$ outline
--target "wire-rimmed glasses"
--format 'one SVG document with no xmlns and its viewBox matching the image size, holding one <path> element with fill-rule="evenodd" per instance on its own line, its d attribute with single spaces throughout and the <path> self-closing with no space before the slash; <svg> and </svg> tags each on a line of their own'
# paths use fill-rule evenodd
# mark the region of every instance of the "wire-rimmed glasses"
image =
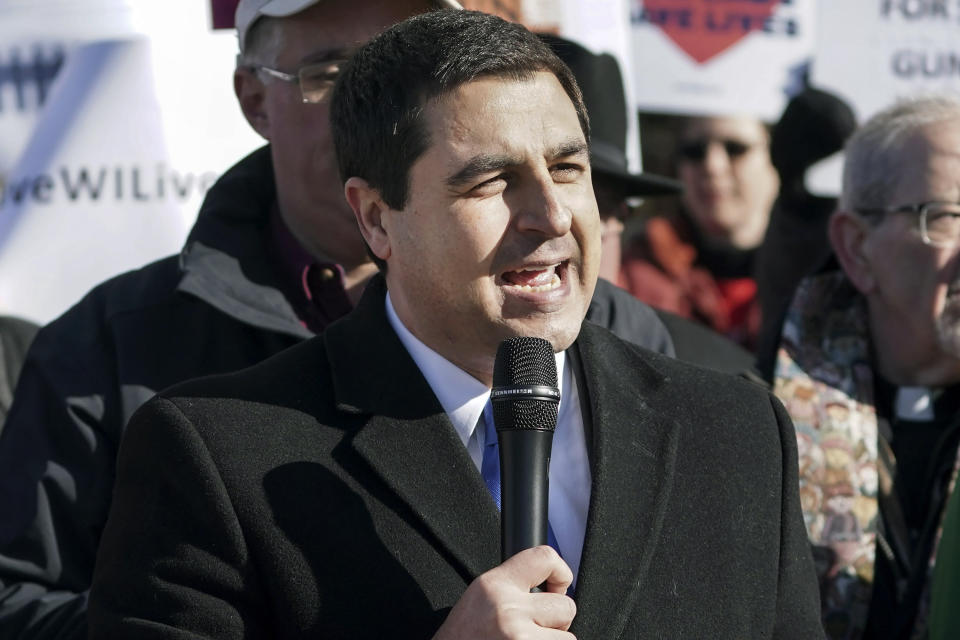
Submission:
<svg viewBox="0 0 960 640">
<path fill-rule="evenodd" d="M 298 84 L 300 88 L 303 102 L 313 104 L 321 102 L 329 96 L 345 60 L 331 60 L 318 63 L 307 64 L 297 69 L 295 73 L 289 73 L 261 65 L 252 65 L 251 69 L 264 73 L 281 80 Z"/>
<path fill-rule="evenodd" d="M 919 218 L 919 228 L 922 240 L 927 245 L 944 248 L 953 248 L 960 244 L 960 203 L 952 202 L 931 201 L 921 203 L 884 208 L 866 208 L 856 209 L 860 213 L 866 215 L 880 215 L 894 213 L 906 213 L 917 214 Z"/>
</svg>

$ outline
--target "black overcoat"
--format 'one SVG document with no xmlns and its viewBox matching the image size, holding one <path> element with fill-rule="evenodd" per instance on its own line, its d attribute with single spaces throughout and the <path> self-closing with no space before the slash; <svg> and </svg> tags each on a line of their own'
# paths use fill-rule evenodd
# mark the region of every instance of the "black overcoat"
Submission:
<svg viewBox="0 0 960 640">
<path fill-rule="evenodd" d="M 499 516 L 483 482 L 437 399 L 385 318 L 383 283 L 378 278 L 354 312 L 319 336 L 245 371 L 182 384 L 149 401 L 132 419 L 120 451 L 116 492 L 97 558 L 89 617 L 91 638 L 430 638 L 472 579 L 499 563 Z M 592 474 L 592 495 L 576 596 L 578 611 L 572 631 L 580 638 L 821 638 L 817 587 L 798 502 L 795 435 L 781 404 L 754 384 L 639 349 L 586 322 L 571 352 L 584 385 Z"/>
</svg>

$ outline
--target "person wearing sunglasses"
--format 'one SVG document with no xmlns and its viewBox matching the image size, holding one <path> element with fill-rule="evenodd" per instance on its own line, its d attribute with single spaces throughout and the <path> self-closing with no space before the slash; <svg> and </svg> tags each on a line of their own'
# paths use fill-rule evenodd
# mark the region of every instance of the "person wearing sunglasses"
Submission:
<svg viewBox="0 0 960 640">
<path fill-rule="evenodd" d="M 878 113 L 855 132 L 846 145 L 842 194 L 827 227 L 834 258 L 817 272 L 801 281 L 786 316 L 776 361 L 774 389 L 794 419 L 800 452 L 800 488 L 805 520 L 820 574 L 823 621 L 829 638 L 890 640 L 926 636 L 929 611 L 956 611 L 956 599 L 938 602 L 929 577 L 940 570 L 936 560 L 946 504 L 956 482 L 960 436 L 960 101 L 956 97 L 932 96 L 902 101 Z M 956 557 L 956 535 L 942 536 L 942 557 Z"/>
<path fill-rule="evenodd" d="M 677 151 L 678 176 L 685 185 L 684 199 L 685 209 L 707 239 L 740 250 L 754 249 L 762 241 L 771 208 L 779 186 L 779 179 L 769 156 L 769 137 L 766 126 L 759 120 L 747 117 L 692 118 L 683 129 Z"/>
<path fill-rule="evenodd" d="M 627 155 L 627 128 L 628 116 L 621 72 L 618 62 L 609 53 L 595 53 L 578 43 L 556 35 L 538 35 L 572 71 L 578 83 L 591 120 L 591 161 L 592 183 L 602 225 L 601 254 L 597 292 L 614 291 L 620 293 L 623 286 L 622 253 L 624 232 L 634 213 L 629 200 L 638 198 L 659 203 L 665 198 L 674 198 L 684 190 L 679 181 L 647 172 L 634 172 L 629 169 Z M 753 357 L 750 352 L 699 323 L 671 312 L 651 307 L 670 335 L 677 358 L 703 366 L 737 374 L 753 371 Z M 644 324 L 650 322 L 643 313 L 615 314 L 613 307 L 603 308 L 595 292 L 592 321 L 604 324 L 617 323 Z"/>
<path fill-rule="evenodd" d="M 753 350 L 760 320 L 753 271 L 755 254 L 763 239 L 770 213 L 779 188 L 779 177 L 770 159 L 768 130 L 765 124 L 755 118 L 735 116 L 687 117 L 680 128 L 675 156 L 676 172 L 684 188 L 679 214 L 652 218 L 627 252 L 624 270 L 629 289 L 649 303 L 700 321 Z"/>
</svg>

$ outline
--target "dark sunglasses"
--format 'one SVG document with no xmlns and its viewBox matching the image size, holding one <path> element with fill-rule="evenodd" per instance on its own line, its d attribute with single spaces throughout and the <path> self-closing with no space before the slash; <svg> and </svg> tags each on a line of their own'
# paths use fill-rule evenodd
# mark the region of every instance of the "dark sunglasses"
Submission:
<svg viewBox="0 0 960 640">
<path fill-rule="evenodd" d="M 678 152 L 679 157 L 685 160 L 698 162 L 703 161 L 706 157 L 709 146 L 713 143 L 720 144 L 729 158 L 734 159 L 742 156 L 750 150 L 753 145 L 730 139 L 708 139 L 685 142 L 679 145 Z"/>
</svg>

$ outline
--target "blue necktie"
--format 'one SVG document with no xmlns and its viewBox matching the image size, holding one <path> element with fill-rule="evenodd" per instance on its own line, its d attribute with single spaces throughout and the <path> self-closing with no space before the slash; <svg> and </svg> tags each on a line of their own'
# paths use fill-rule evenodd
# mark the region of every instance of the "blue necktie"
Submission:
<svg viewBox="0 0 960 640">
<path fill-rule="evenodd" d="M 490 493 L 493 498 L 498 510 L 500 510 L 501 504 L 500 466 L 497 433 L 493 424 L 491 404 L 488 400 L 478 422 L 478 429 L 482 423 L 484 428 L 485 440 L 483 455 L 481 465 L 481 474 Z M 560 554 L 560 550 L 551 526 L 548 521 L 547 543 Z"/>
</svg>

